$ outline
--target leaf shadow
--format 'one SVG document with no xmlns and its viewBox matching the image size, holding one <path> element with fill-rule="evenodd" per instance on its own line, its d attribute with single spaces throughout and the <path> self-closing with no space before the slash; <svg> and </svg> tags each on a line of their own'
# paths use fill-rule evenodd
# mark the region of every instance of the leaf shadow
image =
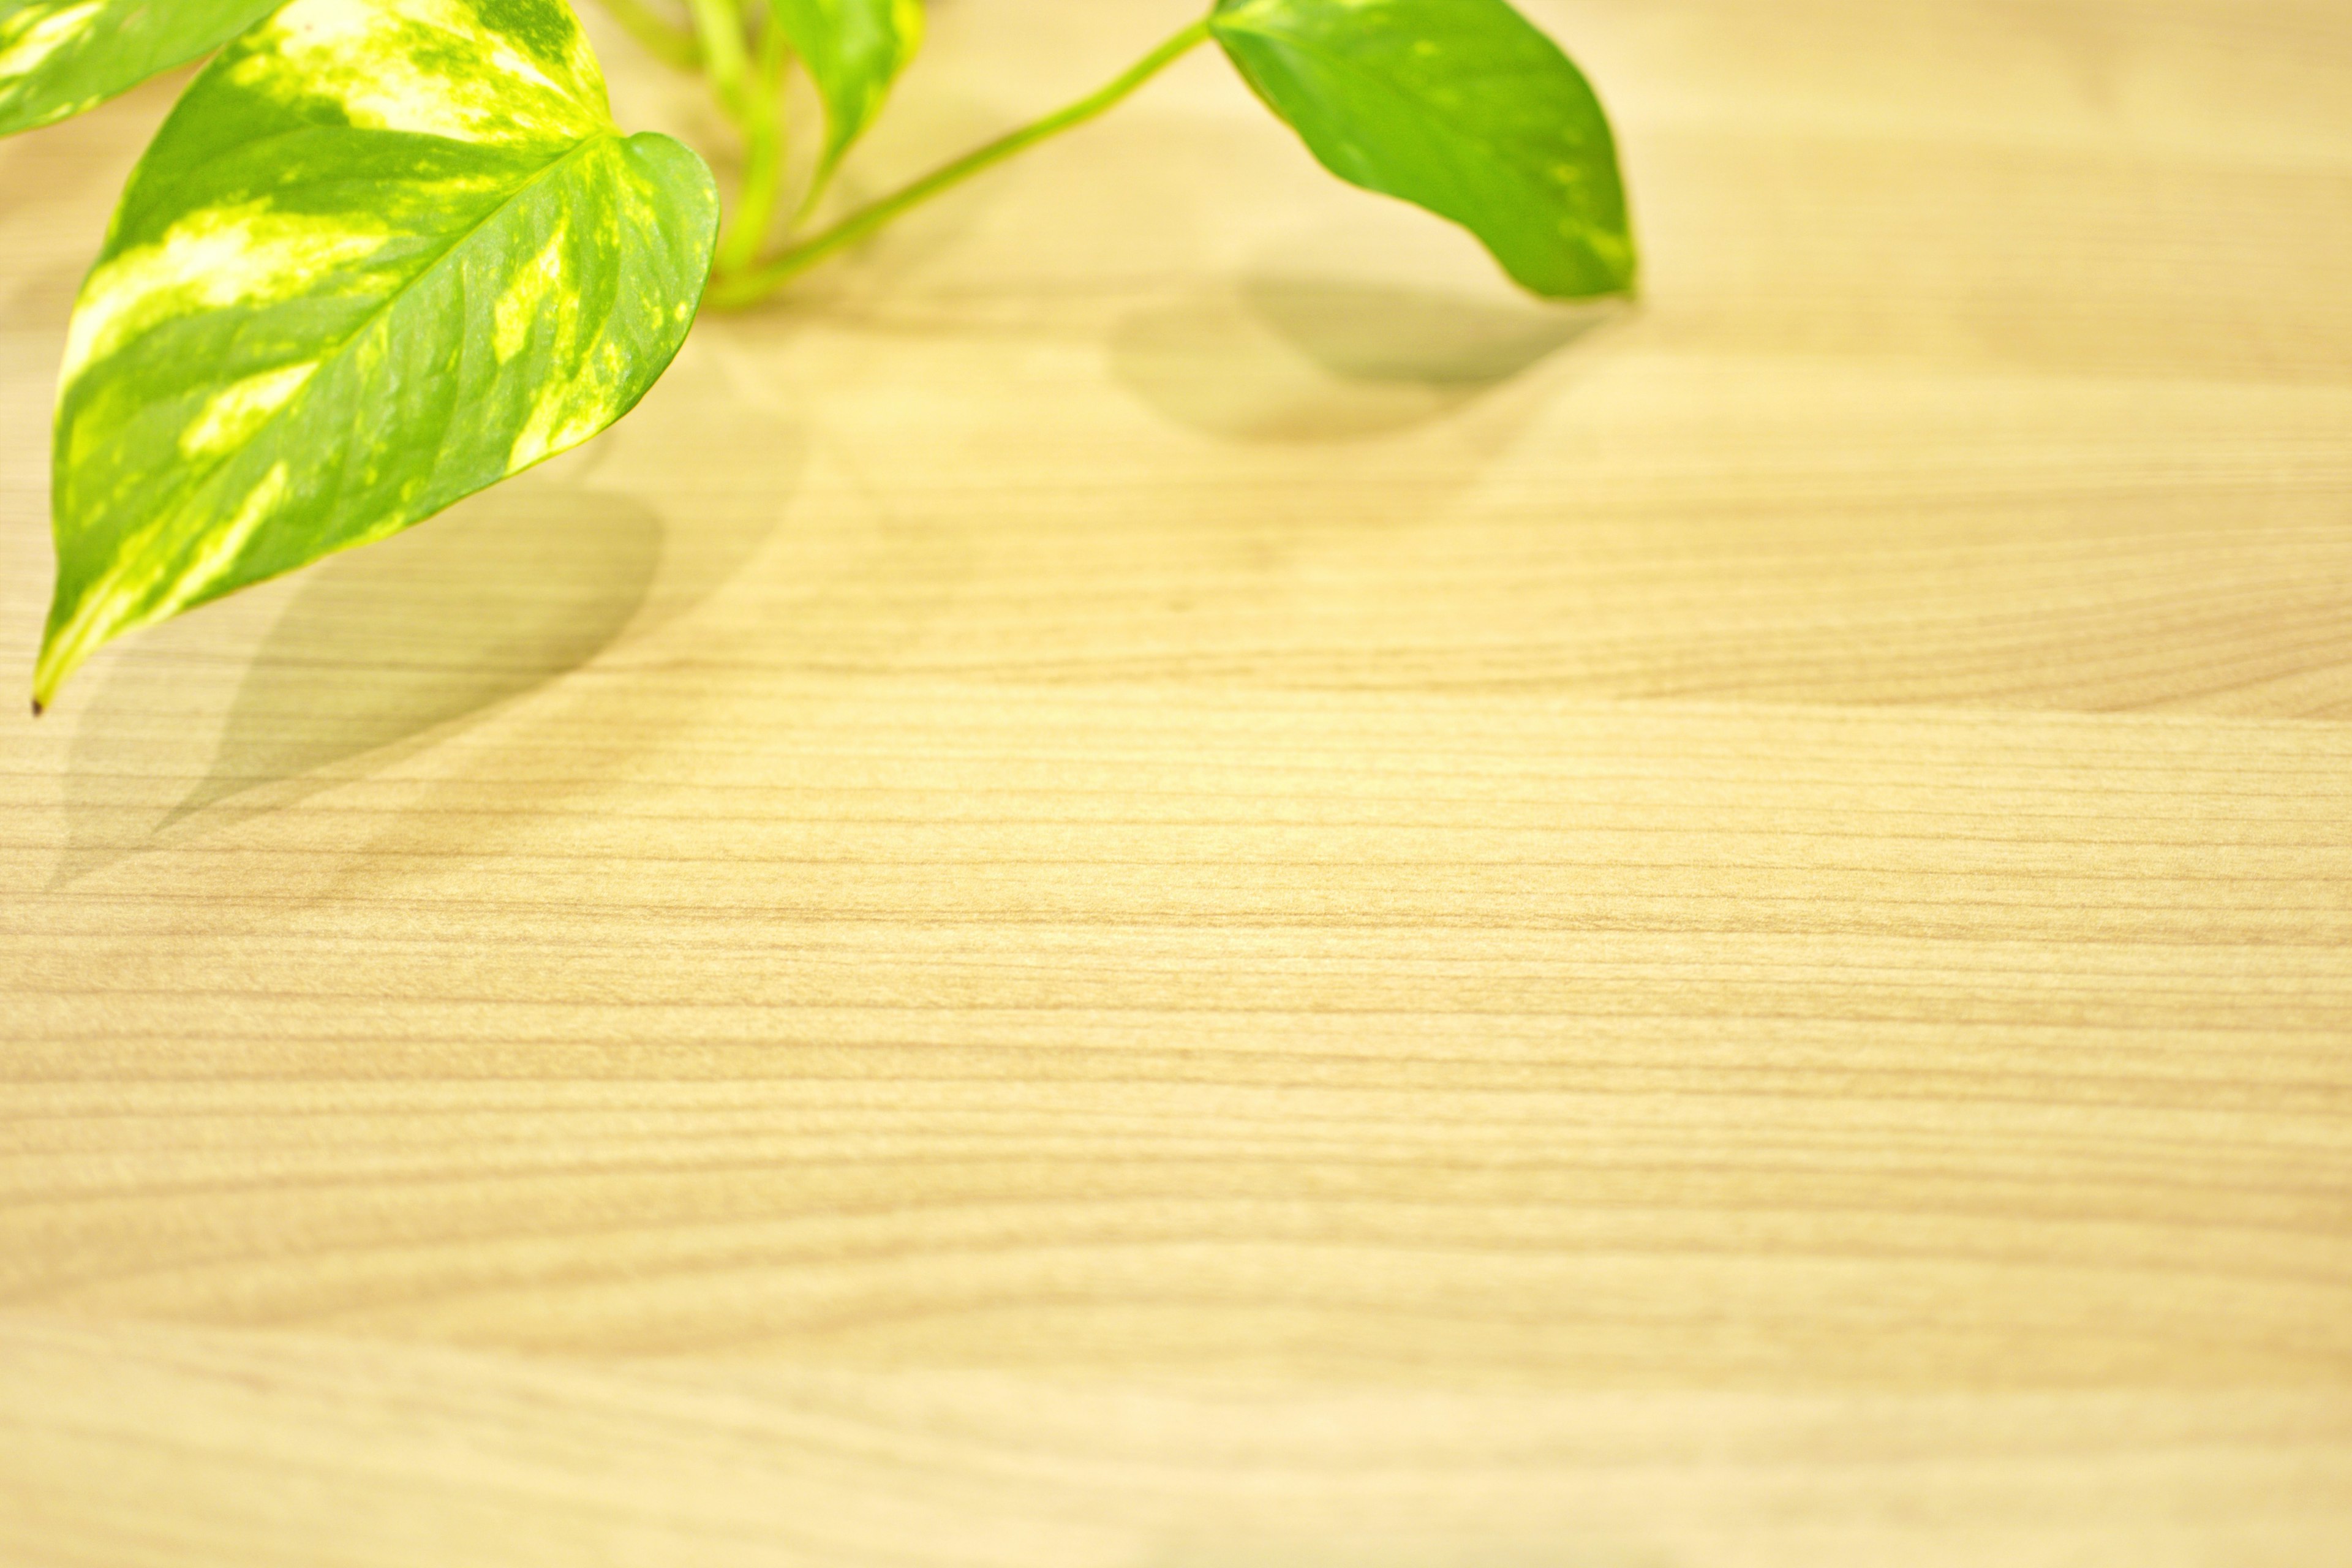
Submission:
<svg viewBox="0 0 2352 1568">
<path fill-rule="evenodd" d="M 1622 301 L 1568 306 L 1490 301 L 1423 287 L 1281 272 L 1246 275 L 1240 281 L 1135 313 L 1116 329 L 1111 344 L 1112 373 L 1136 397 L 1174 422 L 1229 440 L 1296 443 L 1348 441 L 1409 428 L 1453 415 L 1626 312 Z"/>
<path fill-rule="evenodd" d="M 125 646 L 78 724 L 66 777 L 68 846 L 49 880 L 55 890 L 126 858 L 271 813 L 446 738 L 592 660 L 618 637 L 646 603 L 663 557 L 664 526 L 656 511 L 633 497 L 527 478 L 478 497 L 386 542 L 335 556 L 302 574 L 228 694 L 216 637 L 185 622 Z M 164 694 L 178 702 L 225 707 L 215 725 L 182 711 L 159 722 L 156 706 Z"/>
</svg>

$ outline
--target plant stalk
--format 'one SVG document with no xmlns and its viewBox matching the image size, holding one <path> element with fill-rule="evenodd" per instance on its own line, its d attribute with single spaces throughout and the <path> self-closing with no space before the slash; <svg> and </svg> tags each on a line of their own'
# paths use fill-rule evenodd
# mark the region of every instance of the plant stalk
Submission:
<svg viewBox="0 0 2352 1568">
<path fill-rule="evenodd" d="M 745 142 L 745 160 L 735 211 L 717 250 L 714 268 L 723 271 L 737 271 L 754 263 L 772 225 L 786 170 L 786 142 L 782 94 L 790 56 L 782 27 L 770 10 L 756 41 L 756 58 L 747 64 L 741 80 L 740 122 Z"/>
<path fill-rule="evenodd" d="M 908 210 L 1046 140 L 1102 115 L 1212 36 L 1209 22 L 1204 18 L 1184 28 L 1105 87 L 1059 110 L 990 143 L 885 197 L 761 265 L 743 270 L 715 270 L 705 301 L 726 310 L 757 303 L 824 259 L 872 235 Z"/>
<path fill-rule="evenodd" d="M 738 0 L 687 0 L 694 22 L 699 54 L 722 109 L 739 128 L 747 130 L 750 66 L 743 16 Z"/>
</svg>

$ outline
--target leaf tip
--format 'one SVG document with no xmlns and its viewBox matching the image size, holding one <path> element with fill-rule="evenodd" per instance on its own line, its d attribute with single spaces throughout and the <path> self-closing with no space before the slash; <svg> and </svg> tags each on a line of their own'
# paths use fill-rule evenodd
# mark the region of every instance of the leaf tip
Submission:
<svg viewBox="0 0 2352 1568">
<path fill-rule="evenodd" d="M 78 647 L 69 649 L 62 646 L 63 640 L 53 634 L 45 639 L 34 669 L 31 686 L 31 710 L 36 719 L 42 717 L 54 705 L 64 684 L 87 657 L 89 648 Z"/>
</svg>

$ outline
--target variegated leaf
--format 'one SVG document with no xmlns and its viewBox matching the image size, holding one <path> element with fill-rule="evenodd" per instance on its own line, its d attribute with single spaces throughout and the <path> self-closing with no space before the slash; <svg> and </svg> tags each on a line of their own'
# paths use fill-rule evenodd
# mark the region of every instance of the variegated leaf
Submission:
<svg viewBox="0 0 2352 1568">
<path fill-rule="evenodd" d="M 73 316 L 58 416 L 53 497 L 59 576 L 35 685 L 38 703 L 105 640 L 343 548 L 382 538 L 599 432 L 632 407 L 673 358 L 694 318 L 716 237 L 717 194 L 702 163 L 677 142 L 614 128 L 597 67 L 564 0 L 298 0 L 227 48 L 194 84 L 136 170 Z"/>
<path fill-rule="evenodd" d="M 826 107 L 828 136 L 818 175 L 820 184 L 881 111 L 889 89 L 916 55 L 924 35 L 925 16 L 919 0 L 769 0 L 772 15 L 808 69 Z"/>
<path fill-rule="evenodd" d="M 278 8 L 285 0 L 0 0 L 0 135 L 15 133 L 79 114 L 157 74 L 208 53 Z"/>
</svg>

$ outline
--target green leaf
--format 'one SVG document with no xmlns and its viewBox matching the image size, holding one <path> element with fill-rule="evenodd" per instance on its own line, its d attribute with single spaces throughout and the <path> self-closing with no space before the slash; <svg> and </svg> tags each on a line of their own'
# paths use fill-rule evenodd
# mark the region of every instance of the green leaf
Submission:
<svg viewBox="0 0 2352 1568">
<path fill-rule="evenodd" d="M 77 115 L 157 74 L 208 53 L 278 8 L 285 0 L 0 0 L 0 135 L 15 133 Z"/>
<path fill-rule="evenodd" d="M 39 702 L 105 640 L 344 548 L 388 536 L 506 477 L 585 440 L 631 409 L 673 358 L 695 316 L 715 240 L 717 194 L 699 159 L 667 137 L 618 133 L 596 65 L 564 0 L 299 0 L 226 49 L 195 81 L 137 168 L 73 316 L 58 416 L 52 478 L 58 580 L 35 683 Z"/>
<path fill-rule="evenodd" d="M 924 35 L 925 16 L 919 0 L 769 0 L 772 15 L 814 81 L 826 108 L 828 136 L 817 179 L 820 184 L 881 111 L 890 89 L 916 55 Z"/>
<path fill-rule="evenodd" d="M 1614 144 L 1606 117 L 1583 76 L 1551 40 L 1501 0 L 1220 0 L 1210 23 L 1214 35 L 1251 85 L 1331 172 L 1349 182 L 1419 205 L 1471 229 L 1518 283 L 1539 295 L 1564 299 L 1627 290 L 1637 266 Z"/>
</svg>

